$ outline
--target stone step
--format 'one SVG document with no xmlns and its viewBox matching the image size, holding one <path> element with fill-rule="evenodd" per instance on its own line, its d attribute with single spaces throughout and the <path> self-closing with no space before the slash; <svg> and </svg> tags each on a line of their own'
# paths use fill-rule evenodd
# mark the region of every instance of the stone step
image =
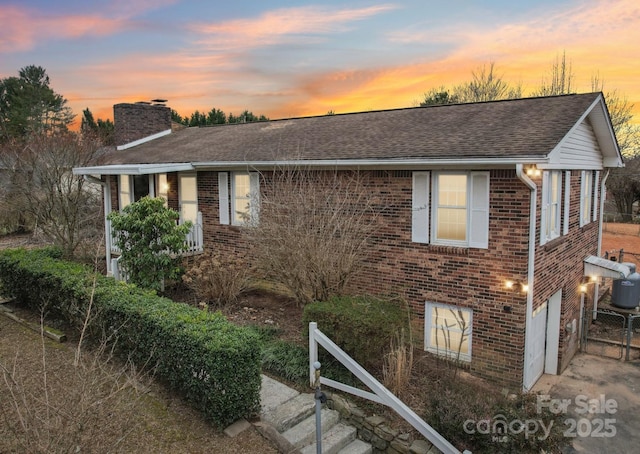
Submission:
<svg viewBox="0 0 640 454">
<path fill-rule="evenodd" d="M 351 443 L 356 439 L 357 432 L 355 428 L 351 426 L 347 426 L 341 423 L 338 423 L 322 436 L 322 454 L 339 454 L 341 450 Z M 315 442 L 301 449 L 301 454 L 316 454 L 317 451 Z"/>
<path fill-rule="evenodd" d="M 290 443 L 298 448 L 301 448 L 314 442 L 316 438 L 316 421 L 315 412 L 295 426 L 286 431 L 282 434 Z M 325 433 L 335 426 L 339 420 L 339 412 L 325 408 L 324 407 L 321 411 L 321 427 L 322 433 Z"/>
</svg>

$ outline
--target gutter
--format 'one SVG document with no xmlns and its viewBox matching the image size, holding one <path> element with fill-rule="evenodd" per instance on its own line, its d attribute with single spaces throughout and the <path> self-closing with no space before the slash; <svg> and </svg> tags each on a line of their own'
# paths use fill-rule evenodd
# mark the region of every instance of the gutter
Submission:
<svg viewBox="0 0 640 454">
<path fill-rule="evenodd" d="M 516 164 L 516 176 L 531 190 L 530 203 L 529 247 L 528 260 L 527 285 L 530 287 L 527 293 L 527 297 L 525 329 L 525 345 L 524 358 L 523 381 L 523 390 L 528 391 L 525 386 L 526 373 L 527 369 L 527 360 L 530 342 L 531 332 L 531 325 L 533 309 L 534 281 L 535 242 L 536 236 L 536 221 L 537 185 L 526 175 L 522 164 Z"/>
<path fill-rule="evenodd" d="M 102 186 L 103 194 L 104 220 L 105 232 L 104 231 L 105 243 L 105 254 L 107 273 L 112 273 L 111 264 L 111 225 L 107 217 L 111 210 L 110 185 L 108 181 L 106 182 L 91 175 L 82 175 L 86 182 Z"/>
</svg>

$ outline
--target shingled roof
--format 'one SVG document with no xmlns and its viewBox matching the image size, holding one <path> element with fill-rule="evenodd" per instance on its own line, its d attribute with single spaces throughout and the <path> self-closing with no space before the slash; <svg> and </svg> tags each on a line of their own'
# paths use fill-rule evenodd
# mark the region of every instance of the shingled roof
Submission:
<svg viewBox="0 0 640 454">
<path fill-rule="evenodd" d="M 543 158 L 549 154 L 578 122 L 585 118 L 595 105 L 602 105 L 599 116 L 607 121 L 599 122 L 610 127 L 601 93 L 580 94 L 464 104 L 422 107 L 267 121 L 252 123 L 188 128 L 125 150 L 110 149 L 101 159 L 99 166 L 113 166 L 135 164 L 199 163 L 199 166 L 243 162 L 256 164 L 298 161 L 335 161 L 354 160 L 387 161 L 427 160 L 432 161 L 458 159 L 462 161 L 493 160 L 521 162 Z"/>
</svg>

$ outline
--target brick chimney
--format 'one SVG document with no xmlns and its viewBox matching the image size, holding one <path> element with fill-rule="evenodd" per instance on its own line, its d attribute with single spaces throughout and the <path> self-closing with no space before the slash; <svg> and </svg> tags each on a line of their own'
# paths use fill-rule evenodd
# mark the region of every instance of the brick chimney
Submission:
<svg viewBox="0 0 640 454">
<path fill-rule="evenodd" d="M 159 134 L 167 133 L 171 133 L 171 109 L 162 103 L 155 103 L 139 102 L 137 103 L 122 103 L 114 105 L 115 145 L 120 149 L 124 149 L 133 142 Z"/>
</svg>

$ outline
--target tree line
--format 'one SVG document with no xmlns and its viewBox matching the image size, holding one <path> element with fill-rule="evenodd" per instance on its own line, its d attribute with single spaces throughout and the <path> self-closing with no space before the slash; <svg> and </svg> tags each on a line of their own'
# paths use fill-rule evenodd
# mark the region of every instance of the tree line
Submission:
<svg viewBox="0 0 640 454">
<path fill-rule="evenodd" d="M 70 131 L 70 127 L 75 117 L 63 96 L 53 90 L 49 77 L 43 67 L 31 65 L 18 70 L 18 75 L 0 79 L 0 211 L 3 215 L 0 219 L 0 234 L 12 231 L 31 230 L 35 228 L 63 247 L 67 256 L 76 253 L 86 239 L 100 234 L 99 195 L 87 190 L 85 179 L 73 176 L 70 171 L 73 167 L 87 165 L 97 156 L 102 146 L 112 144 L 114 127 L 112 120 L 96 119 L 88 108 L 83 111 L 79 132 Z M 626 168 L 612 170 L 607 183 L 608 191 L 613 197 L 618 212 L 627 220 L 633 219 L 635 206 L 640 200 L 640 128 L 633 122 L 632 105 L 625 95 L 615 90 L 605 91 L 605 99 L 619 145 L 626 162 Z M 419 104 L 425 106 L 444 104 L 488 101 L 523 97 L 522 86 L 508 82 L 497 72 L 495 63 L 473 70 L 469 81 L 450 87 L 433 87 L 425 93 Z M 531 95 L 545 96 L 575 93 L 575 77 L 570 63 L 564 54 L 554 60 L 548 73 Z M 265 115 L 255 115 L 249 109 L 236 116 L 213 107 L 209 112 L 194 111 L 191 115 L 183 117 L 174 110 L 171 114 L 173 121 L 188 126 L 203 126 L 269 120 Z M 591 91 L 604 91 L 604 83 L 596 76 L 592 76 Z"/>
</svg>

